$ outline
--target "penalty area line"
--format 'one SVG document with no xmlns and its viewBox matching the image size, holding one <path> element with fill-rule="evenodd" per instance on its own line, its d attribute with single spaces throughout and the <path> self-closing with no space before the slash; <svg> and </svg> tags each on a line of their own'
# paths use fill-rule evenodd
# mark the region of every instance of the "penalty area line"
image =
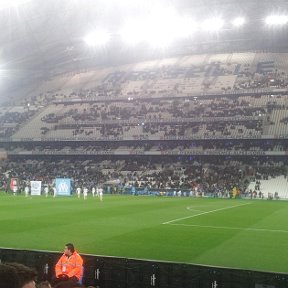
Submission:
<svg viewBox="0 0 288 288">
<path fill-rule="evenodd" d="M 196 217 L 203 215 L 212 213 L 220 211 L 226 210 L 243 206 L 249 205 L 252 203 L 246 203 L 244 204 L 231 206 L 217 209 L 204 212 L 189 216 L 180 218 L 174 219 L 173 220 L 162 223 L 163 224 L 165 225 L 168 224 L 183 220 Z"/>
</svg>

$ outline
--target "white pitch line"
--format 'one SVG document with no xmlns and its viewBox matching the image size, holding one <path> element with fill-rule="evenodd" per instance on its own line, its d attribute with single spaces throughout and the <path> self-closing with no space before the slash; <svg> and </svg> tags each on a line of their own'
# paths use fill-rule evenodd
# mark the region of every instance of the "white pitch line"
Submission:
<svg viewBox="0 0 288 288">
<path fill-rule="evenodd" d="M 168 225 L 179 226 L 195 227 L 204 228 L 221 229 L 234 230 L 251 231 L 258 232 L 256 231 L 265 232 L 273 232 L 284 233 L 288 233 L 288 230 L 276 230 L 272 229 L 254 228 L 248 228 L 232 227 L 218 226 L 214 226 L 190 224 L 170 224 Z"/>
<path fill-rule="evenodd" d="M 187 207 L 186 209 L 191 211 L 204 212 L 203 210 L 192 209 L 192 208 Z"/>
<path fill-rule="evenodd" d="M 162 223 L 162 224 L 166 225 L 164 224 L 169 224 L 175 222 L 186 219 L 197 217 L 201 215 L 212 213 L 219 211 L 230 209 L 242 206 L 245 206 L 250 204 L 252 203 L 247 203 L 239 205 L 238 205 L 227 207 L 222 208 L 208 211 L 201 213 L 185 217 L 181 218 L 179 218 L 169 221 Z"/>
</svg>

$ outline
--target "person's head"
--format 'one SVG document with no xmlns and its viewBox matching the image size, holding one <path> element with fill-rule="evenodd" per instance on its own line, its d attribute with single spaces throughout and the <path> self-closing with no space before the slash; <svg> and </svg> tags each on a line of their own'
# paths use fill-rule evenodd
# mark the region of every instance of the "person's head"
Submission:
<svg viewBox="0 0 288 288">
<path fill-rule="evenodd" d="M 0 284 L 0 288 L 8 288 L 6 287 L 13 288 L 19 288 L 19 280 L 16 269 L 8 265 L 2 264 L 0 264 L 0 280 L 1 278 Z"/>
<path fill-rule="evenodd" d="M 71 243 L 67 243 L 66 245 L 65 243 L 64 253 L 65 255 L 70 256 L 74 253 L 75 249 L 73 244 Z"/>
<path fill-rule="evenodd" d="M 52 288 L 49 282 L 47 281 L 43 281 L 39 283 L 38 283 L 36 287 L 39 288 Z"/>
<path fill-rule="evenodd" d="M 37 274 L 36 270 L 19 263 L 7 263 L 5 264 L 15 269 L 19 280 L 19 287 L 22 288 L 35 288 L 36 286 L 35 282 Z"/>
</svg>

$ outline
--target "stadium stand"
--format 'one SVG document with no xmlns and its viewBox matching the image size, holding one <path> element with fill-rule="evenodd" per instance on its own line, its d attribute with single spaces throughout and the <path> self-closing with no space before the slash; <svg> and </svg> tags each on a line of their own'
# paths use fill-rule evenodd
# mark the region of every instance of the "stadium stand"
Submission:
<svg viewBox="0 0 288 288">
<path fill-rule="evenodd" d="M 232 186 L 239 185 L 244 195 L 253 183 L 253 172 L 250 178 L 246 174 L 234 180 L 234 169 L 243 168 L 246 172 L 248 163 L 256 172 L 258 168 L 257 161 L 264 163 L 271 161 L 269 178 L 286 177 L 286 163 L 280 173 L 275 174 L 279 165 L 279 157 L 286 155 L 287 145 L 284 139 L 287 134 L 287 95 L 285 91 L 288 83 L 286 73 L 288 63 L 286 53 L 243 53 L 192 55 L 126 65 L 117 67 L 83 71 L 69 75 L 58 76 L 42 84 L 32 96 L 21 100 L 23 105 L 6 106 L 1 113 L 0 120 L 2 124 L 1 147 L 8 154 L 7 166 L 2 172 L 5 176 L 11 167 L 15 167 L 15 159 L 21 157 L 22 164 L 17 161 L 18 171 L 13 171 L 19 179 L 28 180 L 22 175 L 27 163 L 35 179 L 51 173 L 45 181 L 50 184 L 54 176 L 68 176 L 74 179 L 76 187 L 77 181 L 88 182 L 93 186 L 92 175 L 70 174 L 71 171 L 62 171 L 61 164 L 67 166 L 72 156 L 79 156 L 79 162 L 72 166 L 76 170 L 85 163 L 85 171 L 97 166 L 93 158 L 86 163 L 86 158 L 96 157 L 99 164 L 97 180 L 104 183 L 120 178 L 123 185 L 148 185 L 152 188 L 174 188 L 178 185 L 187 189 L 193 188 L 192 182 L 203 174 L 189 175 L 189 165 L 195 166 L 200 162 L 202 169 L 221 171 L 226 166 L 230 167 L 229 175 L 230 181 L 220 188 L 215 188 L 215 183 L 224 182 L 228 179 L 209 179 L 206 188 L 201 187 L 203 193 L 215 195 L 220 189 L 229 190 Z M 174 174 L 167 176 L 167 167 L 172 163 L 177 167 L 182 161 L 187 162 L 176 184 L 171 183 Z M 57 167 L 58 175 L 53 174 L 52 166 L 48 165 L 41 175 L 39 169 L 41 161 L 36 161 L 37 157 L 46 157 Z M 215 164 L 208 156 L 222 159 L 222 163 Z M 286 189 L 283 185 L 283 193 L 279 192 L 280 198 L 286 198 Z M 160 155 L 165 157 L 165 161 L 159 160 Z M 106 158 L 110 164 L 105 168 Z M 263 192 L 264 197 L 268 197 L 267 192 Z M 4 183 L 8 181 L 4 176 Z"/>
</svg>

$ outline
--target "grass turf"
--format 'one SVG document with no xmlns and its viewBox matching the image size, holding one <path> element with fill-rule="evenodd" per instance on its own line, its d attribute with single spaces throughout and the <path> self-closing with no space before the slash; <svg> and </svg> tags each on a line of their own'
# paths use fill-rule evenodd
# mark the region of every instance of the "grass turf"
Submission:
<svg viewBox="0 0 288 288">
<path fill-rule="evenodd" d="M 288 248 L 288 202 L 284 201 L 217 199 L 209 199 L 123 196 L 104 196 L 104 201 L 100 202 L 98 198 L 89 197 L 86 201 L 73 197 L 46 198 L 42 196 L 34 197 L 13 196 L 2 193 L 0 197 L 0 247 L 25 249 L 62 251 L 64 243 L 73 242 L 80 253 L 84 253 L 142 259 L 148 259 L 199 264 L 254 270 L 277 272 L 288 272 L 286 252 Z"/>
</svg>

